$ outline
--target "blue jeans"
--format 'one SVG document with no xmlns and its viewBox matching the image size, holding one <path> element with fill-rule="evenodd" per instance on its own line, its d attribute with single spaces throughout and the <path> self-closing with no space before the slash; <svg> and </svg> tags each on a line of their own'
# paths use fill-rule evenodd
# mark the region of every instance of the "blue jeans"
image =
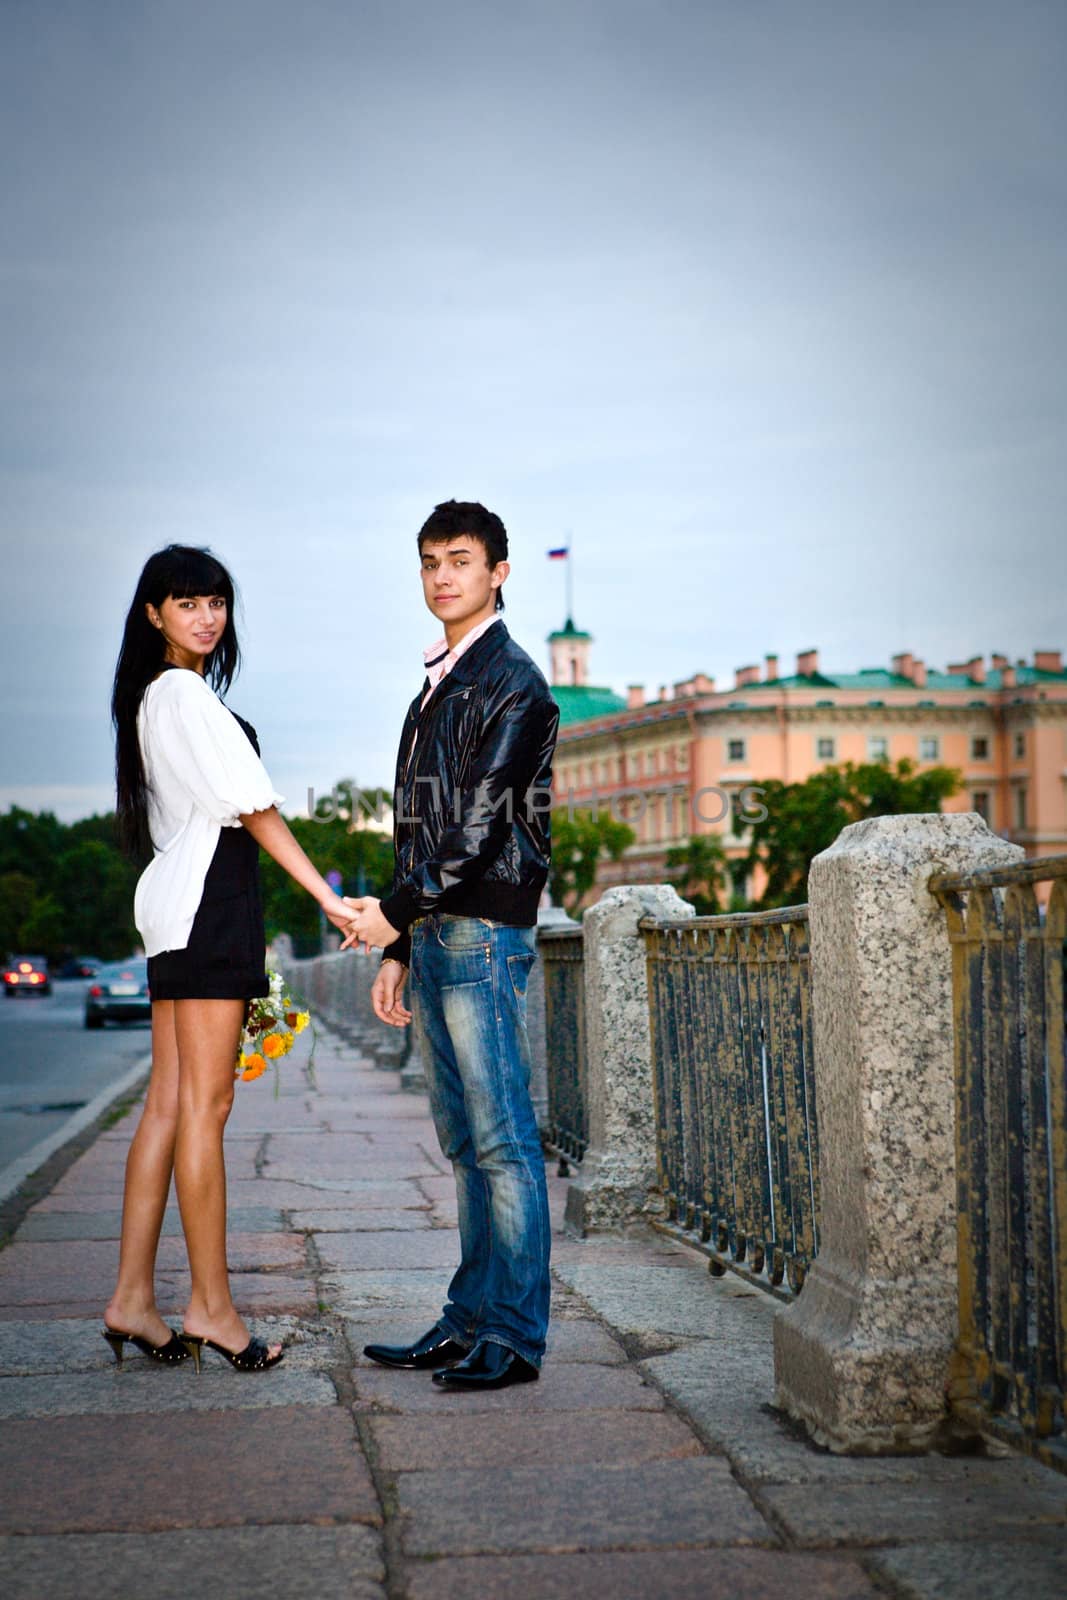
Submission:
<svg viewBox="0 0 1067 1600">
<path fill-rule="evenodd" d="M 451 1161 L 457 1186 L 461 1263 L 451 1281 L 439 1325 L 461 1345 L 484 1340 L 505 1345 L 537 1367 L 542 1361 L 548 1324 L 550 1229 L 543 1155 L 529 1092 L 530 1059 L 526 1025 L 526 987 L 536 948 L 534 930 L 504 925 L 484 919 L 438 913 L 413 927 L 410 971 L 414 1028 L 425 1066 L 432 1113 L 442 1152 Z"/>
</svg>

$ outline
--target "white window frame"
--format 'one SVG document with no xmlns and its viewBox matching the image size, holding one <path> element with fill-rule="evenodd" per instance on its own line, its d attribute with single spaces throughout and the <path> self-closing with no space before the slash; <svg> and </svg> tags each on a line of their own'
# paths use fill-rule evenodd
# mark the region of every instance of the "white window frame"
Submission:
<svg viewBox="0 0 1067 1600">
<path fill-rule="evenodd" d="M 1013 750 L 1014 758 L 1018 760 L 1025 759 L 1026 755 L 1026 736 L 1024 732 L 1016 732 L 1013 737 Z"/>
<path fill-rule="evenodd" d="M 733 737 L 726 740 L 726 757 L 729 762 L 744 763 L 747 758 L 747 743 L 744 737 Z M 734 753 L 734 746 L 740 746 L 739 754 Z"/>
<path fill-rule="evenodd" d="M 835 736 L 816 736 L 816 760 L 836 760 L 836 741 Z M 825 744 L 829 746 L 829 750 L 825 751 L 820 747 Z"/>
<path fill-rule="evenodd" d="M 875 761 L 889 757 L 889 737 L 885 735 L 868 735 L 867 742 L 867 753 L 869 761 Z M 882 746 L 880 750 L 875 749 L 876 744 Z"/>
<path fill-rule="evenodd" d="M 991 758 L 989 737 L 985 735 L 972 735 L 970 742 L 970 760 L 975 761 L 987 761 Z M 984 750 L 980 753 L 977 747 L 980 744 L 985 746 Z"/>
<path fill-rule="evenodd" d="M 940 740 L 938 735 L 921 735 L 919 742 L 919 761 L 938 761 L 940 757 Z"/>
</svg>

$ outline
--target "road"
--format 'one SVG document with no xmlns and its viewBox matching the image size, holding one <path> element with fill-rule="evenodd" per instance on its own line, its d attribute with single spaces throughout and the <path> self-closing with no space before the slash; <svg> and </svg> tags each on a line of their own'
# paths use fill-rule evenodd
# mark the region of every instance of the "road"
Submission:
<svg viewBox="0 0 1067 1600">
<path fill-rule="evenodd" d="M 150 1051 L 150 1022 L 111 1024 L 92 1032 L 83 1026 L 85 994 L 90 980 L 56 981 L 49 996 L 0 997 L 0 1170 L 60 1128 L 68 1117 L 119 1078 Z"/>
</svg>

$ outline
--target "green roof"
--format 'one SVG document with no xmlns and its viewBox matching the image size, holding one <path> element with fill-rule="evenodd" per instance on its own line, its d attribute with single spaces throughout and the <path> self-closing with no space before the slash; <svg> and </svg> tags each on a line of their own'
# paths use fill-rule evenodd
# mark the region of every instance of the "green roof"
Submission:
<svg viewBox="0 0 1067 1600">
<path fill-rule="evenodd" d="M 627 703 L 625 698 L 616 694 L 608 687 L 592 686 L 558 685 L 550 685 L 551 694 L 560 708 L 560 725 L 564 727 L 577 723 L 606 716 L 626 709 Z"/>
<path fill-rule="evenodd" d="M 555 631 L 548 636 L 549 641 L 569 638 L 574 639 L 591 640 L 592 636 L 586 632 L 576 629 L 572 619 L 568 617 L 562 630 Z"/>
</svg>

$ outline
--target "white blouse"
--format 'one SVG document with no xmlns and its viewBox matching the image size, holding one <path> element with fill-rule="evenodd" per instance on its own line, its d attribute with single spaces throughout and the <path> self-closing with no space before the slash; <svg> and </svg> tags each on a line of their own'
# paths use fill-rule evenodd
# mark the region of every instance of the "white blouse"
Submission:
<svg viewBox="0 0 1067 1600">
<path fill-rule="evenodd" d="M 147 686 L 138 715 L 138 733 L 148 788 L 148 822 L 155 855 L 136 885 L 134 919 L 147 956 L 186 948 L 221 827 L 241 826 L 239 817 L 283 803 L 245 732 L 198 672 L 172 667 Z"/>
</svg>

